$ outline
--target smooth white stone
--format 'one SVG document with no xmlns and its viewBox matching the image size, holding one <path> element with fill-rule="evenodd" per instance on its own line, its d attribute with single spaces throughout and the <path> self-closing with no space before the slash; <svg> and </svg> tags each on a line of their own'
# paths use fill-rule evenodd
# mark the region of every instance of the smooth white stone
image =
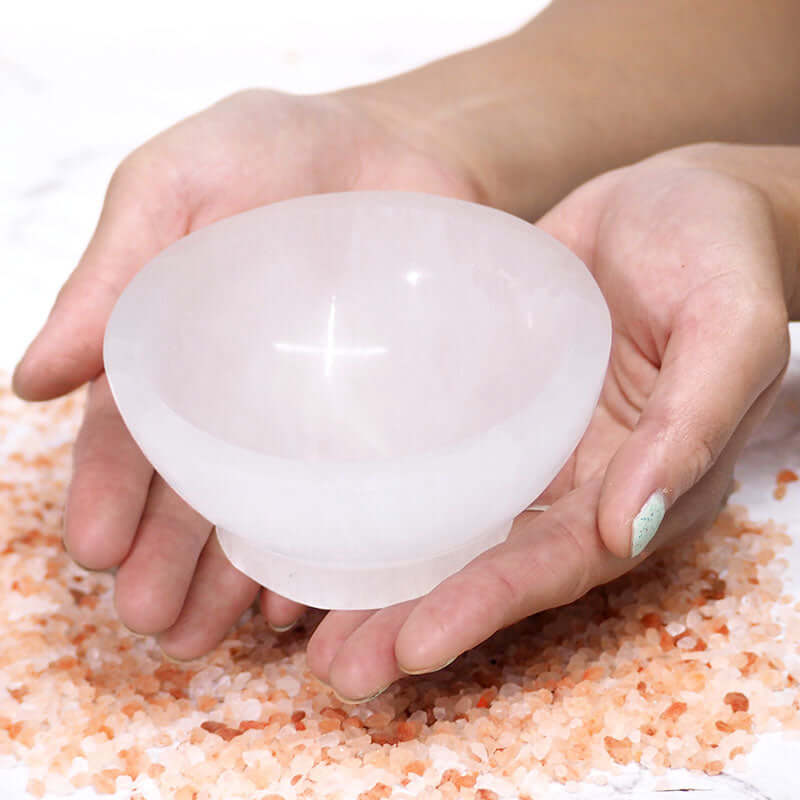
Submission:
<svg viewBox="0 0 800 800">
<path fill-rule="evenodd" d="M 148 459 L 183 498 L 218 527 L 220 542 L 236 566 L 262 584 L 304 604 L 326 608 L 374 608 L 419 596 L 506 536 L 513 518 L 535 499 L 566 461 L 587 426 L 599 394 L 609 355 L 611 328 L 605 301 L 586 267 L 560 243 L 520 219 L 480 205 L 414 193 L 356 192 L 304 197 L 252 210 L 199 230 L 165 249 L 133 278 L 113 312 L 105 337 L 105 368 L 123 418 Z"/>
</svg>

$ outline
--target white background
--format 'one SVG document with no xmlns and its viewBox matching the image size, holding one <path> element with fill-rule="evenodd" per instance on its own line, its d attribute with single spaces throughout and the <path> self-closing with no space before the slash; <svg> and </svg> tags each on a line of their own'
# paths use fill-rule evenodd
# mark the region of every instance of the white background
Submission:
<svg viewBox="0 0 800 800">
<path fill-rule="evenodd" d="M 214 3 L 161 0 L 78 2 L 2 0 L 0 20 L 0 368 L 11 368 L 39 327 L 59 286 L 77 261 L 96 223 L 107 182 L 116 164 L 133 148 L 169 125 L 235 91 L 258 86 L 305 93 L 319 92 L 378 79 L 515 30 L 547 3 L 540 0 L 460 0 L 405 0 L 391 3 L 354 0 L 295 2 L 228 0 Z"/>
</svg>

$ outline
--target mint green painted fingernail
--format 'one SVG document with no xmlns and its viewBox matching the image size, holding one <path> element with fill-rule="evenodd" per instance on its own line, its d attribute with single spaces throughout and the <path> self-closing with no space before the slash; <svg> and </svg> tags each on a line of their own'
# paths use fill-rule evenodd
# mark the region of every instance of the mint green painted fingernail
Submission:
<svg viewBox="0 0 800 800">
<path fill-rule="evenodd" d="M 662 491 L 656 491 L 650 495 L 633 521 L 632 526 L 631 557 L 635 558 L 649 545 L 660 525 L 666 512 L 666 503 Z"/>
</svg>

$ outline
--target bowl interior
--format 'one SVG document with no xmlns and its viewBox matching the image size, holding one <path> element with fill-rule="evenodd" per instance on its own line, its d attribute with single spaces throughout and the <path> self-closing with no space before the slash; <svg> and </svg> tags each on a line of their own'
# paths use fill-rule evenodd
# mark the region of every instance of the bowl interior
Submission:
<svg viewBox="0 0 800 800">
<path fill-rule="evenodd" d="M 349 461 L 397 458 L 444 448 L 494 427 L 535 401 L 556 371 L 597 331 L 590 318 L 601 318 L 602 299 L 585 269 L 572 254 L 536 229 L 512 217 L 482 207 L 413 194 L 353 193 L 305 198 L 254 210 L 190 235 L 159 255 L 135 280 L 130 290 L 140 295 L 135 323 L 138 348 L 148 356 L 141 367 L 164 403 L 196 427 L 231 444 L 276 457 L 309 461 Z"/>
</svg>

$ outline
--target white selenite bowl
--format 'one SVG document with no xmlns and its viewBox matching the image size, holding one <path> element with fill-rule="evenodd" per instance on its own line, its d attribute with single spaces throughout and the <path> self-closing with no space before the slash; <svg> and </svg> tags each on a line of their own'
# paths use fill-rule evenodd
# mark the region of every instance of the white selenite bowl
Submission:
<svg viewBox="0 0 800 800">
<path fill-rule="evenodd" d="M 236 567 L 270 589 L 309 606 L 342 609 L 377 608 L 419 596 L 506 537 L 513 519 L 551 482 L 585 432 L 599 395 L 610 350 L 611 328 L 607 306 L 589 271 L 575 255 L 536 227 L 503 212 L 457 200 L 405 192 L 350 192 L 297 198 L 239 214 L 184 237 L 157 256 L 134 277 L 115 306 L 105 337 L 105 368 L 121 414 L 142 451 L 172 488 L 215 526 L 223 549 Z"/>
</svg>

